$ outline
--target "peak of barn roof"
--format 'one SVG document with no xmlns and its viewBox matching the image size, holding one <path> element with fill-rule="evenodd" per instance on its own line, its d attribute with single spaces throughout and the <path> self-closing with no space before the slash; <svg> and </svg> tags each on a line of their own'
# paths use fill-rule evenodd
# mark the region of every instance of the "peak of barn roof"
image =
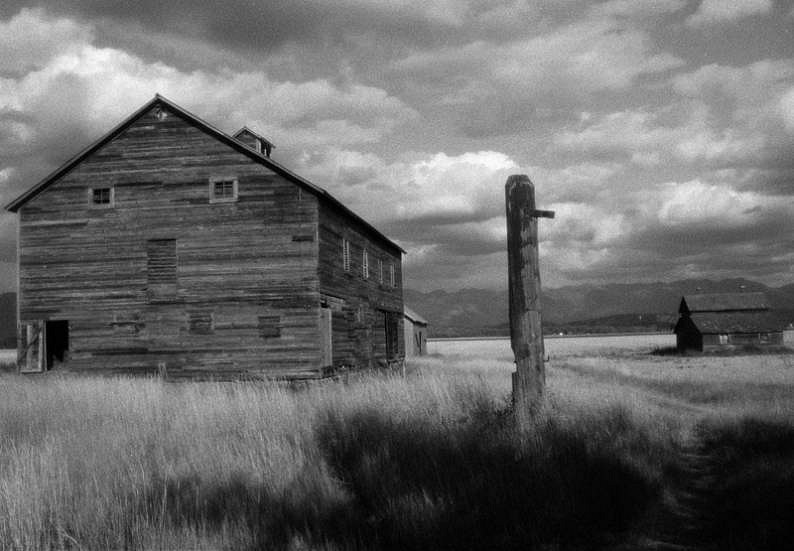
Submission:
<svg viewBox="0 0 794 551">
<path fill-rule="evenodd" d="M 407 306 L 404 305 L 404 316 L 410 320 L 418 324 L 427 325 L 428 323 L 423 317 L 418 314 L 413 310 Z"/>
<path fill-rule="evenodd" d="M 307 190 L 357 221 L 386 243 L 403 253 L 406 251 L 323 189 L 300 176 L 261 153 L 251 148 L 164 97 L 158 93 L 151 99 L 103 136 L 66 162 L 34 186 L 6 205 L 6 209 L 14 213 L 27 202 L 42 192 L 50 185 L 69 172 L 82 161 L 124 131 L 142 116 L 155 107 L 164 108 L 190 122 L 215 138 Z"/>
<path fill-rule="evenodd" d="M 760 292 L 751 292 L 749 293 L 723 293 L 687 295 L 682 297 L 679 312 L 684 313 L 707 312 L 744 311 L 761 311 L 769 309 L 769 304 L 764 293 Z"/>
</svg>

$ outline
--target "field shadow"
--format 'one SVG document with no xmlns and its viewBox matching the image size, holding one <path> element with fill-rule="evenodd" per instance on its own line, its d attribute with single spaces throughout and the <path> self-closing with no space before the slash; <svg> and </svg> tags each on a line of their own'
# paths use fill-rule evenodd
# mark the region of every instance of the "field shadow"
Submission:
<svg viewBox="0 0 794 551">
<path fill-rule="evenodd" d="M 323 468 L 308 467 L 279 492 L 242 474 L 214 482 L 191 476 L 154 480 L 139 506 L 151 515 L 163 514 L 150 522 L 175 527 L 199 527 L 213 534 L 235 526 L 241 535 L 235 549 L 284 549 L 309 548 L 385 550 L 466 549 L 535 549 L 550 545 L 557 549 L 595 549 L 622 541 L 660 492 L 647 477 L 616 455 L 598 451 L 580 435 L 569 432 L 550 420 L 540 423 L 530 441 L 519 441 L 510 425 L 510 417 L 493 412 L 474 412 L 465 419 L 447 422 L 412 419 L 395 419 L 374 408 L 354 412 L 325 414 L 315 433 Z M 135 542 L 133 533 L 126 540 Z"/>
<path fill-rule="evenodd" d="M 549 544 L 567 547 L 585 548 L 620 538 L 620 534 L 628 530 L 655 496 L 657 491 L 641 474 L 614 456 L 592 450 L 584 439 L 550 422 L 539 424 L 531 444 L 519 442 L 506 417 L 487 411 L 476 412 L 473 417 L 457 424 L 417 423 L 415 419 L 396 420 L 371 409 L 347 415 L 329 415 L 317 432 L 326 459 L 351 494 L 358 521 L 354 539 L 368 549 L 530 549 Z"/>
<path fill-rule="evenodd" d="M 708 549 L 741 550 L 776 550 L 789 548 L 794 537 L 794 425 L 754 419 L 745 419 L 733 424 L 714 422 L 702 424 L 699 428 L 701 443 L 701 454 L 708 459 L 703 479 L 697 487 L 699 521 L 695 536 L 699 544 Z"/>
</svg>

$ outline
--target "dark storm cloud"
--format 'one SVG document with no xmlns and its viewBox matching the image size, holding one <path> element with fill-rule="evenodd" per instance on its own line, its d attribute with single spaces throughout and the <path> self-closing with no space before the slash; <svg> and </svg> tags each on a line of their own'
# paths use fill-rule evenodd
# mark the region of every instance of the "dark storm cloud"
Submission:
<svg viewBox="0 0 794 551">
<path fill-rule="evenodd" d="M 194 38 L 264 58 L 290 44 L 310 45 L 317 48 L 334 48 L 351 44 L 363 37 L 377 37 L 383 44 L 393 48 L 402 48 L 411 45 L 451 42 L 455 39 L 459 27 L 458 12 L 463 16 L 463 4 L 445 3 L 434 9 L 433 2 L 406 4 L 397 2 L 277 0 L 261 1 L 212 1 L 174 0 L 167 2 L 144 0 L 134 2 L 116 1 L 61 0 L 57 2 L 12 2 L 5 6 L 4 14 L 6 18 L 25 6 L 39 6 L 54 14 L 72 16 L 97 23 L 118 22 L 138 26 L 141 31 Z M 109 34 L 101 37 L 110 45 L 114 45 L 114 37 Z"/>
</svg>

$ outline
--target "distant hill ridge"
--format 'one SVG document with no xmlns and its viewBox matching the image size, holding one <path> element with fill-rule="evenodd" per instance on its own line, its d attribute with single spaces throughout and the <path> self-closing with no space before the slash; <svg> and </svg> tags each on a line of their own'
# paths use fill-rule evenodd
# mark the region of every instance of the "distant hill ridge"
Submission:
<svg viewBox="0 0 794 551">
<path fill-rule="evenodd" d="M 760 283 L 744 279 L 706 280 L 702 278 L 668 282 L 570 286 L 544 289 L 541 300 L 545 329 L 555 331 L 596 332 L 605 328 L 616 330 L 667 330 L 670 323 L 674 321 L 681 296 L 688 294 L 728 292 L 765 292 L 772 306 L 786 324 L 794 322 L 794 284 L 773 288 Z M 507 291 L 464 289 L 450 292 L 441 290 L 422 292 L 406 289 L 404 293 L 405 302 L 429 320 L 430 336 L 506 335 L 508 311 Z"/>
</svg>

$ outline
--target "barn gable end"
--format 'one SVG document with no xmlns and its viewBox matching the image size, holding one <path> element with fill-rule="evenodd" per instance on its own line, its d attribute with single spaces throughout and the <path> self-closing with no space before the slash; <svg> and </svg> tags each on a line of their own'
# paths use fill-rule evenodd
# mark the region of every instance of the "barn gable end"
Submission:
<svg viewBox="0 0 794 551">
<path fill-rule="evenodd" d="M 19 276 L 20 366 L 31 370 L 64 369 L 102 373 L 164 373 L 173 376 L 225 378 L 247 376 L 304 378 L 324 376 L 332 365 L 324 350 L 321 306 L 320 213 L 329 207 L 340 215 L 339 227 L 355 227 L 369 240 L 383 243 L 399 265 L 402 250 L 322 190 L 159 96 L 7 207 L 19 214 Z M 401 284 L 378 299 L 382 302 L 402 306 Z M 361 349 L 372 349 L 370 341 L 359 343 Z"/>
</svg>

